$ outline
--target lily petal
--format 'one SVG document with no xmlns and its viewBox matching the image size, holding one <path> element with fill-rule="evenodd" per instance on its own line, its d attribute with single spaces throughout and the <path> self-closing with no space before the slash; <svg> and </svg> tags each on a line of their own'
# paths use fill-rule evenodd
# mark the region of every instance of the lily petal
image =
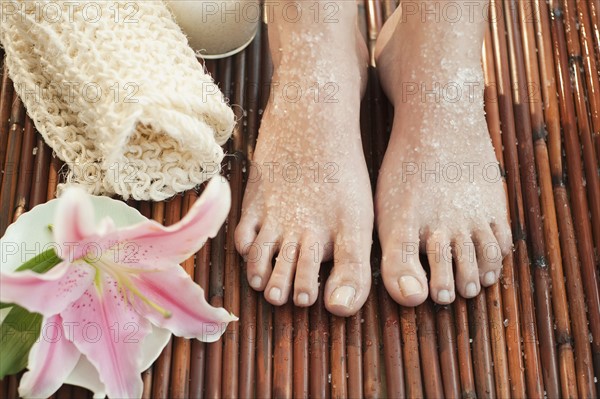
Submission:
<svg viewBox="0 0 600 399">
<path fill-rule="evenodd" d="M 36 312 L 48 317 L 59 313 L 76 300 L 83 294 L 94 280 L 95 272 L 93 268 L 82 261 L 71 263 L 64 261 L 44 274 L 39 274 L 29 270 L 17 272 L 5 273 L 0 272 L 0 302 L 9 303 L 16 303 L 31 312 Z"/>
<path fill-rule="evenodd" d="M 79 258 L 82 249 L 80 243 L 95 233 L 95 224 L 94 209 L 88 194 L 82 189 L 75 187 L 70 187 L 62 194 L 58 203 L 54 219 L 53 232 L 56 243 L 61 249 L 60 255 L 62 259 L 72 261 Z"/>
<path fill-rule="evenodd" d="M 40 337 L 29 353 L 28 364 L 29 371 L 24 374 L 19 385 L 19 396 L 26 398 L 48 397 L 58 390 L 72 371 L 78 362 L 81 354 L 77 349 L 66 337 L 62 323 L 62 319 L 59 315 L 55 315 L 43 320 Z"/>
<path fill-rule="evenodd" d="M 80 299 L 64 310 L 61 314 L 65 323 L 70 323 L 74 326 L 73 330 L 72 341 L 79 351 L 86 356 L 89 361 L 98 371 L 100 379 L 105 386 L 107 395 L 113 398 L 130 398 L 141 397 L 143 388 L 141 376 L 142 369 L 142 342 L 144 338 L 151 330 L 150 323 L 133 310 L 132 306 L 126 301 L 114 280 L 105 274 L 100 284 L 101 293 L 96 285 L 91 286 Z"/>
<path fill-rule="evenodd" d="M 205 342 L 213 342 L 218 340 L 225 330 L 228 323 L 239 319 L 222 308 L 212 307 L 205 299 L 203 289 L 192 281 L 184 269 L 178 265 L 168 270 L 141 274 L 133 280 L 137 287 L 149 300 L 170 312 L 170 317 L 166 317 L 155 309 L 139 300 L 135 301 L 136 309 L 156 326 L 170 330 L 174 335 L 187 338 L 195 338 Z"/>
<path fill-rule="evenodd" d="M 184 218 L 176 224 L 166 227 L 156 222 L 151 220 L 120 230 L 116 233 L 119 237 L 110 237 L 123 247 L 128 245 L 135 251 L 123 252 L 127 259 L 121 261 L 128 264 L 132 267 L 137 263 L 148 265 L 157 262 L 163 263 L 167 261 L 174 263 L 181 263 L 201 248 L 207 238 L 215 236 L 218 232 L 229 212 L 231 201 L 230 185 L 219 176 L 210 180 L 201 197 L 197 200 Z"/>
</svg>

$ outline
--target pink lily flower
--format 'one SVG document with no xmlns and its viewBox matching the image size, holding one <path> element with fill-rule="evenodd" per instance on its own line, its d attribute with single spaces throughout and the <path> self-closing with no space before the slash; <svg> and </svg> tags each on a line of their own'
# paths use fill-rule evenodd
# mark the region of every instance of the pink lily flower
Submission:
<svg viewBox="0 0 600 399">
<path fill-rule="evenodd" d="M 181 221 L 167 228 L 151 219 L 129 227 L 117 229 L 111 218 L 105 218 L 95 227 L 94 210 L 88 194 L 76 188 L 68 189 L 59 200 L 52 229 L 62 262 L 43 275 L 30 271 L 0 273 L 0 302 L 16 304 L 44 316 L 42 334 L 29 353 L 28 371 L 22 378 L 19 392 L 22 397 L 46 397 L 52 395 L 63 383 L 76 366 L 81 356 L 85 356 L 97 371 L 109 397 L 118 398 L 136 398 L 142 395 L 142 339 L 151 332 L 152 325 L 169 330 L 177 336 L 211 342 L 218 340 L 229 323 L 238 319 L 222 308 L 215 308 L 206 302 L 202 288 L 195 284 L 179 264 L 199 250 L 208 238 L 216 236 L 230 209 L 230 188 L 217 177 L 210 181 L 201 197 Z"/>
</svg>

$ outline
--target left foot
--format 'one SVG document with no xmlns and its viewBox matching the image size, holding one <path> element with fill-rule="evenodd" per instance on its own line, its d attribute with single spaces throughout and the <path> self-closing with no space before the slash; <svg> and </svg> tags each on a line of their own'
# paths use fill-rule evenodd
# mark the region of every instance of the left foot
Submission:
<svg viewBox="0 0 600 399">
<path fill-rule="evenodd" d="M 265 299 L 275 305 L 286 304 L 290 295 L 297 306 L 310 306 L 316 301 L 319 290 L 319 269 L 322 261 L 334 259 L 334 266 L 327 280 L 324 291 L 325 305 L 330 312 L 339 316 L 348 316 L 357 312 L 367 299 L 371 284 L 370 251 L 372 241 L 373 213 L 372 194 L 361 142 L 358 108 L 366 79 L 367 50 L 356 28 L 356 6 L 354 2 L 324 3 L 339 4 L 338 23 L 328 24 L 308 18 L 297 23 L 277 21 L 269 25 L 269 39 L 274 67 L 270 99 L 264 114 L 245 193 L 241 220 L 236 229 L 236 243 L 238 250 L 246 258 L 249 285 L 259 291 L 264 291 Z M 274 267 L 272 259 L 278 251 Z M 310 15 L 305 8 L 303 15 Z"/>
<path fill-rule="evenodd" d="M 417 306 L 429 296 L 437 303 L 447 304 L 455 300 L 456 290 L 466 299 L 478 295 L 480 287 L 495 284 L 499 278 L 503 258 L 510 250 L 512 244 L 504 188 L 488 131 L 483 108 L 483 76 L 480 61 L 485 21 L 450 23 L 446 21 L 421 21 L 418 15 L 400 19 L 401 5 L 384 26 L 377 43 L 377 64 L 382 84 L 395 109 L 394 121 L 390 140 L 380 172 L 376 197 L 376 220 L 383 252 L 382 277 L 387 290 L 396 301 L 405 306 Z M 429 282 L 419 259 L 419 252 L 427 252 L 430 269 Z M 453 256 L 456 264 L 456 273 L 453 272 Z"/>
</svg>

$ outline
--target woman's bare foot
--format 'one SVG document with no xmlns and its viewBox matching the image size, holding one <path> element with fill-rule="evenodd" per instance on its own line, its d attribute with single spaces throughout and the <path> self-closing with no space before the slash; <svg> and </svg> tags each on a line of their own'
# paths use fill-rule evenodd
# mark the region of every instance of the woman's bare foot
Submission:
<svg viewBox="0 0 600 399">
<path fill-rule="evenodd" d="M 483 77 L 480 59 L 485 26 L 483 1 L 470 12 L 464 6 L 458 22 L 450 14 L 427 13 L 410 2 L 411 10 L 399 8 L 384 27 L 377 43 L 376 58 L 382 85 L 395 109 L 392 134 L 380 173 L 376 196 L 376 218 L 383 251 L 382 278 L 391 296 L 402 305 L 414 306 L 423 302 L 429 294 L 436 303 L 447 304 L 455 299 L 455 288 L 466 299 L 477 295 L 481 286 L 493 285 L 499 278 L 503 257 L 510 251 L 512 244 L 502 180 L 489 135 L 483 109 Z M 419 259 L 419 252 L 426 252 L 430 267 L 429 281 Z M 419 3 L 433 10 L 443 10 L 445 0 Z M 453 273 L 453 257 L 457 268 Z"/>
<path fill-rule="evenodd" d="M 337 315 L 344 316 L 355 314 L 365 302 L 371 285 L 370 250 L 372 242 L 373 206 L 369 179 L 360 138 L 359 117 L 360 101 L 366 80 L 367 50 L 356 28 L 356 6 L 354 2 L 283 2 L 271 9 L 273 20 L 269 25 L 269 41 L 275 69 L 269 102 L 265 111 L 244 198 L 242 218 L 236 230 L 236 244 L 239 252 L 246 257 L 249 283 L 254 289 L 264 291 L 266 300 L 275 305 L 286 303 L 291 292 L 294 303 L 299 306 L 311 306 L 318 296 L 318 274 L 321 262 L 333 258 L 334 266 L 325 286 L 325 303 L 328 310 Z M 271 260 L 277 252 L 274 269 Z M 302 18 L 296 20 L 298 9 Z"/>
</svg>

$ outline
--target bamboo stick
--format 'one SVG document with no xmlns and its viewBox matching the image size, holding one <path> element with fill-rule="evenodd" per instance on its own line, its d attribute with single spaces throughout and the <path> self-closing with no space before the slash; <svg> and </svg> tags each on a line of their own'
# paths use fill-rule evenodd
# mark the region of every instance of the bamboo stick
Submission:
<svg viewBox="0 0 600 399">
<path fill-rule="evenodd" d="M 345 322 L 344 318 L 331 315 L 330 320 L 330 351 L 331 391 L 331 397 L 335 399 L 348 398 L 347 383 L 347 369 L 346 365 L 347 357 L 346 358 Z"/>
<path fill-rule="evenodd" d="M 404 368 L 402 360 L 402 353 L 400 327 L 400 322 L 398 310 L 398 306 L 388 294 L 383 284 L 378 284 L 379 307 L 381 316 L 384 356 L 386 391 L 387 397 L 405 397 L 404 376 Z"/>
<path fill-rule="evenodd" d="M 61 181 L 62 177 L 60 176 L 60 172 L 63 167 L 63 163 L 53 152 L 50 161 L 50 165 L 48 173 L 48 180 L 47 191 L 46 195 L 48 200 L 55 198 L 57 193 L 57 186 Z"/>
<path fill-rule="evenodd" d="M 262 26 L 259 26 L 255 38 L 246 51 L 248 63 L 246 76 L 247 80 L 246 97 L 245 99 L 247 115 L 245 118 L 247 125 L 245 136 L 246 141 L 244 151 L 246 159 L 253 159 L 255 145 L 258 132 L 258 128 L 260 121 L 260 89 L 262 84 L 261 79 L 262 60 L 261 56 L 262 48 L 262 39 L 263 31 Z"/>
<path fill-rule="evenodd" d="M 198 340 L 194 340 L 191 345 L 190 384 L 189 392 L 192 399 L 199 399 L 204 397 L 204 379 L 206 367 L 207 349 L 207 344 Z M 210 268 L 212 240 L 208 240 L 196 255 L 195 271 L 193 280 L 203 288 L 205 299 L 209 301 L 209 288 Z"/>
<path fill-rule="evenodd" d="M 421 365 L 419 353 L 419 345 L 417 329 L 417 322 L 415 308 L 407 308 L 400 305 L 400 314 L 402 337 L 403 359 L 405 367 L 406 395 L 411 398 L 424 398 L 423 385 L 421 373 Z"/>
<path fill-rule="evenodd" d="M 18 383 L 20 379 L 20 375 L 12 375 L 7 377 L 8 381 L 7 386 L 7 398 L 17 398 L 18 396 Z"/>
<path fill-rule="evenodd" d="M 363 360 L 362 355 L 363 352 L 362 347 L 362 311 L 359 311 L 357 314 L 351 317 L 347 318 L 346 325 L 346 335 L 348 379 L 348 396 L 351 398 L 355 398 L 359 399 L 363 397 L 364 387 L 362 369 Z"/>
<path fill-rule="evenodd" d="M 423 382 L 426 398 L 440 398 L 444 397 L 443 385 L 437 348 L 436 329 L 435 320 L 433 314 L 433 306 L 431 300 L 429 299 L 422 304 L 416 307 L 416 312 L 418 329 L 417 330 L 421 363 L 427 366 L 423 370 Z"/>
<path fill-rule="evenodd" d="M 8 142 L 8 136 L 10 116 L 11 111 L 14 88 L 13 84 L 8 75 L 7 65 L 4 65 L 2 69 L 3 71 L 2 80 L 0 86 L 0 165 L 4 166 Z M 0 187 L 3 179 L 3 174 L 0 174 Z"/>
<path fill-rule="evenodd" d="M 259 308 L 257 314 L 257 324 L 258 332 L 256 354 L 257 361 L 256 372 L 256 397 L 268 399 L 272 397 L 273 378 L 272 372 L 273 364 L 272 354 L 273 356 L 273 329 L 272 306 L 266 301 L 262 295 L 259 295 Z"/>
<path fill-rule="evenodd" d="M 259 96 L 259 116 L 262 116 L 270 95 L 270 84 L 273 71 L 273 67 L 268 40 L 268 27 L 266 23 L 262 23 L 261 46 L 261 65 L 260 80 L 261 82 Z"/>
<path fill-rule="evenodd" d="M 379 350 L 380 346 L 379 319 L 377 301 L 377 293 L 373 284 L 370 293 L 364 306 L 362 316 L 364 320 L 362 327 L 363 353 L 363 372 L 364 396 L 367 398 L 377 398 L 383 396 L 382 376 L 384 372 Z"/>
<path fill-rule="evenodd" d="M 397 2 L 394 0 L 383 0 L 382 3 L 382 12 L 383 20 L 386 21 L 392 14 L 395 10 L 397 6 Z"/>
<path fill-rule="evenodd" d="M 77 399 L 81 399 L 92 398 L 93 396 L 92 392 L 89 391 L 81 387 L 77 386 L 72 386 L 69 398 Z"/>
<path fill-rule="evenodd" d="M 256 358 L 256 351 L 257 329 L 256 319 L 257 305 L 257 294 L 249 285 L 246 278 L 241 278 L 241 300 L 244 305 L 240 312 L 240 326 L 241 330 L 240 337 L 240 360 L 239 397 L 253 397 L 254 395 L 256 366 L 255 368 Z M 244 267 L 242 272 L 242 276 L 246 276 Z M 295 353 L 294 355 L 294 361 L 296 361 Z"/>
<path fill-rule="evenodd" d="M 0 398 L 7 398 L 7 389 L 8 377 L 3 378 L 5 379 L 0 379 Z"/>
<path fill-rule="evenodd" d="M 3 165 L 3 177 L 0 189 L 2 195 L 0 198 L 0 234 L 3 234 L 13 218 L 13 214 L 15 207 L 15 201 L 18 177 L 21 158 L 21 150 L 23 139 L 23 133 L 25 113 L 25 109 L 19 98 L 15 97 L 13 100 L 10 116 L 10 126 L 8 132 L 8 137 L 5 161 Z"/>
<path fill-rule="evenodd" d="M 458 295 L 454 303 L 456 324 L 456 336 L 458 355 L 459 370 L 461 386 L 461 397 L 464 399 L 472 399 L 477 398 L 474 378 L 473 365 L 471 355 L 469 326 L 467 304 L 466 300 Z"/>
<path fill-rule="evenodd" d="M 468 301 L 470 318 L 469 325 L 471 329 L 470 334 L 473 338 L 473 362 L 475 378 L 476 390 L 478 398 L 496 398 L 496 393 L 492 365 L 491 340 L 485 293 L 482 291 L 479 295 Z"/>
<path fill-rule="evenodd" d="M 445 398 L 461 398 L 460 390 L 461 390 L 459 374 L 458 359 L 456 347 L 456 336 L 452 311 L 450 306 L 439 306 L 437 313 L 437 337 L 439 348 L 439 354 L 444 392 Z"/>
<path fill-rule="evenodd" d="M 595 53 L 597 65 L 600 64 L 600 9 L 600 4 L 597 0 L 589 1 L 583 0 L 579 0 L 586 4 L 587 4 L 589 8 L 593 34 L 593 40 L 595 49 Z M 598 74 L 600 71 L 597 71 Z"/>
<path fill-rule="evenodd" d="M 29 200 L 31 209 L 32 207 L 45 201 L 47 192 L 48 179 L 51 150 L 45 143 L 43 139 L 39 133 L 36 133 L 36 151 L 33 170 L 33 175 L 31 183 L 32 187 L 30 198 Z"/>
<path fill-rule="evenodd" d="M 310 309 L 309 315 L 310 319 L 310 368 L 311 372 L 309 377 L 310 397 L 317 398 L 329 399 L 331 392 L 329 385 L 329 353 L 328 349 L 329 339 L 329 317 L 324 305 L 324 288 L 325 284 L 320 284 L 318 298 L 316 302 Z M 325 281 L 326 276 L 331 268 L 331 263 L 323 264 L 320 271 L 320 281 Z"/>
<path fill-rule="evenodd" d="M 73 397 L 72 389 L 75 388 L 69 385 L 63 385 L 54 395 L 56 399 L 69 399 Z"/>
<path fill-rule="evenodd" d="M 296 307 L 294 310 L 294 346 L 293 357 L 294 361 L 293 368 L 293 397 L 299 399 L 304 398 L 308 398 L 309 390 L 309 312 L 307 308 L 302 308 Z"/>
<path fill-rule="evenodd" d="M 211 242 L 211 253 L 209 293 L 209 302 L 214 307 L 223 307 L 224 267 L 224 250 L 226 239 L 225 224 Z M 204 385 L 205 386 L 204 397 L 209 398 L 220 398 L 222 395 L 223 347 L 223 340 L 221 339 L 213 343 L 207 344 L 207 363 L 204 376 L 205 380 Z"/>
<path fill-rule="evenodd" d="M 273 397 L 278 398 L 291 398 L 293 387 L 293 331 L 292 302 L 288 301 L 286 304 L 279 307 L 275 307 L 274 328 L 274 341 L 275 347 L 274 351 L 273 372 Z"/>
<path fill-rule="evenodd" d="M 504 319 L 500 284 L 495 285 L 487 288 L 485 292 L 490 332 L 490 341 L 493 358 L 493 368 L 496 391 L 497 398 L 511 397 L 511 387 L 509 369 L 509 360 L 507 354 L 507 343 L 505 335 Z"/>
<path fill-rule="evenodd" d="M 375 66 L 375 59 L 374 52 L 377 38 L 380 30 L 383 23 L 380 0 L 365 0 L 365 4 L 367 20 L 367 45 L 369 50 L 370 66 L 373 67 Z"/>
</svg>

